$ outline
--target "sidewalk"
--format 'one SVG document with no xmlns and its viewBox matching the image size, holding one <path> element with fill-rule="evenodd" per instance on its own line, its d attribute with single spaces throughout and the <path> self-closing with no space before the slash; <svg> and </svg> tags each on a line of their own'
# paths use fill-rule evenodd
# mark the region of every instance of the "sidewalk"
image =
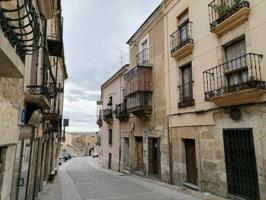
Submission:
<svg viewBox="0 0 266 200">
<path fill-rule="evenodd" d="M 59 176 L 59 173 L 56 177 L 55 175 L 54 181 L 50 183 L 48 183 L 44 186 L 44 190 L 43 191 L 39 193 L 38 198 L 38 200 L 61 200 L 61 187 L 59 179 L 60 174 Z"/>
</svg>

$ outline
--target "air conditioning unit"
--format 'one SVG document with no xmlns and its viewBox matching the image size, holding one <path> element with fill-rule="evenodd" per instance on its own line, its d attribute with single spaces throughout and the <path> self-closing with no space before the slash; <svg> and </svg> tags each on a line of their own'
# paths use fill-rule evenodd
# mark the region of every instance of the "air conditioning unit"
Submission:
<svg viewBox="0 0 266 200">
<path fill-rule="evenodd" d="M 38 111 L 34 111 L 32 115 L 31 116 L 30 121 L 29 119 L 29 124 L 32 125 L 37 126 L 35 127 L 39 126 L 42 120 L 42 114 Z"/>
<path fill-rule="evenodd" d="M 53 18 L 54 14 L 53 16 L 54 0 L 37 0 L 39 8 L 39 11 L 43 14 L 46 19 L 49 19 Z"/>
</svg>

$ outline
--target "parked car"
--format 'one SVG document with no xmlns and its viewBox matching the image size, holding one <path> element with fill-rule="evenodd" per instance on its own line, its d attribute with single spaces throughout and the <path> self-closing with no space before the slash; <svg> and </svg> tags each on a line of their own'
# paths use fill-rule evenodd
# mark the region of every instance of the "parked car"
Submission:
<svg viewBox="0 0 266 200">
<path fill-rule="evenodd" d="M 67 162 L 66 161 L 63 156 L 60 156 L 59 159 L 59 165 L 62 165 L 63 162 Z"/>
<path fill-rule="evenodd" d="M 65 162 L 70 159 L 71 159 L 71 155 L 67 152 L 63 152 L 60 157 L 62 157 L 64 159 L 64 163 Z"/>
<path fill-rule="evenodd" d="M 93 159 L 95 157 L 98 157 L 99 156 L 97 152 L 93 152 L 92 155 Z"/>
</svg>

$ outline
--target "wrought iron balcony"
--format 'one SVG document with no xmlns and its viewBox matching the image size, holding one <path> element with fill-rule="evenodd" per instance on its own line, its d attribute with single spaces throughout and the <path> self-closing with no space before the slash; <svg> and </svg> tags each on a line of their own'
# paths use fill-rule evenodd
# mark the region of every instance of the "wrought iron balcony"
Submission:
<svg viewBox="0 0 266 200">
<path fill-rule="evenodd" d="M 98 126 L 101 127 L 102 127 L 102 123 L 103 123 L 101 118 L 98 118 L 97 123 Z"/>
<path fill-rule="evenodd" d="M 250 11 L 249 6 L 249 2 L 246 0 L 214 0 L 208 5 L 209 9 L 209 13 L 210 27 L 211 32 L 215 33 L 219 36 L 220 36 L 242 24 L 248 17 L 248 15 Z"/>
<path fill-rule="evenodd" d="M 193 81 L 190 81 L 190 82 L 183 84 L 182 83 L 179 87 L 178 85 L 180 96 L 180 102 L 178 103 L 178 107 L 181 108 L 187 107 L 195 105 L 195 101 L 193 97 Z"/>
<path fill-rule="evenodd" d="M 37 107 L 38 108 L 48 110 L 48 109 L 50 110 L 51 109 L 51 105 L 50 98 L 49 88 L 45 86 L 27 86 L 27 93 L 25 98 L 27 102 Z"/>
<path fill-rule="evenodd" d="M 113 117 L 113 110 L 110 108 L 106 108 L 108 109 L 104 109 L 103 112 L 103 117 L 104 121 L 106 121 L 108 123 L 112 121 Z"/>
<path fill-rule="evenodd" d="M 218 100 L 223 97 L 227 97 L 229 94 L 229 98 L 232 98 L 230 94 L 235 93 L 239 94 L 236 96 L 241 97 L 240 93 L 241 94 L 245 94 L 245 99 L 250 98 L 265 92 L 266 87 L 265 83 L 262 79 L 260 63 L 262 55 L 258 54 L 250 53 L 234 59 L 212 68 L 205 71 L 203 73 L 204 88 L 205 98 L 206 101 L 213 101 Z M 248 98 L 247 93 L 251 95 Z"/>
<path fill-rule="evenodd" d="M 97 116 L 97 125 L 100 127 L 102 127 L 102 122 L 103 124 L 102 117 L 102 110 L 100 110 L 98 115 Z"/>
<path fill-rule="evenodd" d="M 126 103 L 123 103 L 116 105 L 115 115 L 116 117 L 117 118 L 122 121 L 125 120 L 127 120 L 129 116 L 127 110 L 127 108 Z"/>
<path fill-rule="evenodd" d="M 16 52 L 23 62 L 25 59 L 25 55 L 30 54 L 35 51 L 39 49 L 41 45 L 41 31 L 39 21 L 40 20 L 31 0 L 25 0 L 21 1 L 0 1 L 0 26 L 5 36 L 8 40 L 13 48 L 15 48 Z"/>
<path fill-rule="evenodd" d="M 178 58 L 176 59 L 180 59 L 192 53 L 193 48 L 192 29 L 192 23 L 190 22 L 186 24 L 179 27 L 175 32 L 170 35 L 170 42 L 171 54 L 172 56 Z"/>
<path fill-rule="evenodd" d="M 139 53 L 138 53 L 136 57 L 137 57 L 137 64 L 142 65 L 140 64 L 145 64 L 149 63 L 149 49 L 147 48 L 143 50 Z"/>
</svg>

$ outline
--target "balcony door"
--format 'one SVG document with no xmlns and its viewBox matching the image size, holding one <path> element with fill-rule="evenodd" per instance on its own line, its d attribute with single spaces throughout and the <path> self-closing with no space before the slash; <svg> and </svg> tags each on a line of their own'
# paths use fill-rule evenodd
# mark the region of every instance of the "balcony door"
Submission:
<svg viewBox="0 0 266 200">
<path fill-rule="evenodd" d="M 189 22 L 188 20 L 186 21 L 182 24 L 179 26 L 180 38 L 180 44 L 181 44 L 185 42 L 190 39 L 189 36 Z"/>
<path fill-rule="evenodd" d="M 138 61 L 139 64 L 146 63 L 149 61 L 149 50 L 148 52 L 149 46 L 149 39 L 147 35 L 139 44 L 139 48 Z"/>
<path fill-rule="evenodd" d="M 241 40 L 226 47 L 225 50 L 225 55 L 227 64 L 225 66 L 225 72 L 227 80 L 227 85 L 230 87 L 235 86 L 248 81 L 248 75 L 247 60 L 245 56 L 246 52 L 246 45 L 245 40 Z"/>
</svg>

